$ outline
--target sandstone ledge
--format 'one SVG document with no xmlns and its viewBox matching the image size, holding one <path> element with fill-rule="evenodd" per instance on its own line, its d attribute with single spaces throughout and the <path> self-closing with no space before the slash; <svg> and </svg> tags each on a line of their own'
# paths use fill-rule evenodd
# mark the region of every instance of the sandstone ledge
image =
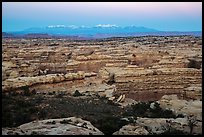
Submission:
<svg viewBox="0 0 204 137">
<path fill-rule="evenodd" d="M 96 74 L 94 73 L 86 73 L 81 71 L 81 72 L 76 73 L 58 74 L 49 74 L 40 76 L 32 77 L 22 77 L 11 79 L 6 79 L 6 80 L 2 82 L 2 90 L 5 91 L 13 90 L 21 87 L 28 86 L 28 87 L 36 84 L 55 83 L 61 82 L 63 81 L 67 81 L 80 80 L 86 78 L 84 77 L 89 77 L 96 76 Z"/>
</svg>

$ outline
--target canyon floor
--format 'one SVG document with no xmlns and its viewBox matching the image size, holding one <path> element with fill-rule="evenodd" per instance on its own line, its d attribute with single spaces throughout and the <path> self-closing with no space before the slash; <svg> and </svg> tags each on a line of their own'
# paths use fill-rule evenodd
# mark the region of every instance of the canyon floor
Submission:
<svg viewBox="0 0 204 137">
<path fill-rule="evenodd" d="M 72 135 L 80 134 L 87 135 L 149 135 L 160 134 L 164 135 L 173 134 L 193 134 L 198 135 L 202 134 L 202 37 L 188 36 L 146 36 L 142 37 L 119 37 L 103 39 L 89 40 L 72 40 L 60 38 L 2 38 L 2 134 L 7 135 L 13 134 L 26 135 L 34 134 L 49 135 L 47 134 Z"/>
</svg>

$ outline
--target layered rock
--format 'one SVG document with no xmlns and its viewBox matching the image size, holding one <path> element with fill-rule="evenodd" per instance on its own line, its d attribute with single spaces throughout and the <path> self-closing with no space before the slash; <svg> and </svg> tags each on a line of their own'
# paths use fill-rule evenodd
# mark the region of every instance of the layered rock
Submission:
<svg viewBox="0 0 204 137">
<path fill-rule="evenodd" d="M 57 87 L 51 91 L 73 89 L 71 92 L 75 91 L 71 86 L 87 86 L 90 81 L 99 80 L 98 85 L 105 83 L 111 85 L 115 85 L 116 89 L 113 94 L 119 96 L 125 94 L 127 98 L 144 101 L 160 99 L 164 94 L 177 94 L 180 98 L 191 99 L 201 99 L 201 89 L 192 90 L 190 87 L 196 87 L 201 88 L 202 74 L 202 37 L 184 36 L 167 36 L 163 37 L 149 36 L 147 37 L 139 37 L 115 38 L 99 40 L 83 41 L 72 41 L 65 39 L 13 39 L 3 39 L 2 47 L 3 51 L 2 55 L 3 59 L 2 65 L 3 87 L 4 92 L 5 90 L 16 89 L 11 87 L 32 86 L 39 90 L 47 90 L 44 88 Z M 75 80 L 71 78 L 64 78 L 66 74 L 73 73 L 78 73 L 79 71 L 83 71 L 89 75 L 93 72 L 95 78 L 91 79 L 86 77 Z M 22 82 L 26 80 L 28 82 Z M 18 80 L 14 79 L 21 78 Z M 60 84 L 55 82 L 60 82 Z"/>
<path fill-rule="evenodd" d="M 29 87 L 38 84 L 45 84 L 49 83 L 49 84 L 62 82 L 64 81 L 68 81 L 81 80 L 88 76 L 89 77 L 90 77 L 95 74 L 91 73 L 87 73 L 89 74 L 83 72 L 79 72 L 77 73 L 59 74 L 49 74 L 41 76 L 31 77 L 22 77 L 11 79 L 6 79 L 6 80 L 2 82 L 2 90 L 4 91 L 8 91 L 17 89 L 23 87 Z"/>
<path fill-rule="evenodd" d="M 202 72 L 200 69 L 188 68 L 169 68 L 147 69 L 141 68 L 135 67 L 131 67 L 129 66 L 125 68 L 113 67 L 106 67 L 99 71 L 99 74 L 105 83 L 112 82 L 116 85 L 116 90 L 115 94 L 126 94 L 127 97 L 137 100 L 145 101 L 146 100 L 156 100 L 160 99 L 163 95 L 170 94 L 176 94 L 180 96 L 178 97 L 184 98 L 188 98 L 188 95 L 184 94 L 190 92 L 184 92 L 184 87 L 187 87 L 193 84 L 197 85 L 201 84 L 202 80 Z M 194 93 L 195 98 L 201 98 L 201 92 L 199 91 L 200 92 L 196 94 Z"/>
</svg>

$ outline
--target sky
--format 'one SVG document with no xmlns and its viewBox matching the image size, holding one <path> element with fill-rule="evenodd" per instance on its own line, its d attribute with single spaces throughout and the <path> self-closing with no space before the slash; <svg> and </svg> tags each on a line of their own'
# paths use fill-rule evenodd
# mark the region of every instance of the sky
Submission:
<svg viewBox="0 0 204 137">
<path fill-rule="evenodd" d="M 140 27 L 141 26 L 155 29 L 163 31 L 202 31 L 202 2 L 2 2 L 2 31 L 6 32 L 11 31 L 18 31 L 23 30 L 28 28 L 39 27 L 44 27 L 52 25 L 63 25 L 67 26 L 72 25 L 83 26 L 95 26 L 99 24 L 108 24 L 120 26 L 128 26 L 132 25 Z"/>
</svg>

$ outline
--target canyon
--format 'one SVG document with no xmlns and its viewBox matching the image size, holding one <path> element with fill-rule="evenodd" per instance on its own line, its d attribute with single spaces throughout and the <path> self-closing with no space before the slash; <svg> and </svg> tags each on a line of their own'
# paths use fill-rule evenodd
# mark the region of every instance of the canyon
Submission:
<svg viewBox="0 0 204 137">
<path fill-rule="evenodd" d="M 69 99 L 76 103 L 83 103 L 83 101 L 93 103 L 95 108 L 101 103 L 114 110 L 107 110 L 108 112 L 101 110 L 99 112 L 104 113 L 104 118 L 106 113 L 112 116 L 122 114 L 124 109 L 141 102 L 145 103 L 150 102 L 157 102 L 163 110 L 171 110 L 176 116 L 180 115 L 184 115 L 183 119 L 178 117 L 176 119 L 170 118 L 171 123 L 177 123 L 178 125 L 174 125 L 174 129 L 180 130 L 178 122 L 185 125 L 182 131 L 188 132 L 188 122 L 190 116 L 196 117 L 196 127 L 189 134 L 202 134 L 202 95 L 202 38 L 200 37 L 183 35 L 185 36 L 153 36 L 131 37 L 116 37 L 103 39 L 85 40 L 73 40 L 62 38 L 2 38 L 2 99 L 5 101 L 2 112 L 7 109 L 11 122 L 1 124 L 5 125 L 2 131 L 8 132 L 11 130 L 6 128 L 17 127 L 24 123 L 20 122 L 13 124 L 12 114 L 17 114 L 14 112 L 10 115 L 9 108 L 15 108 L 15 101 L 10 107 L 5 103 L 13 100 L 9 98 L 16 98 L 16 101 L 23 99 L 30 101 L 34 98 L 44 97 L 40 101 L 44 103 L 44 107 L 38 105 L 39 111 L 50 106 L 49 102 L 56 99 L 62 101 Z M 156 123 L 164 123 L 158 125 L 159 132 L 154 130 L 153 124 L 154 118 L 135 117 L 135 121 L 133 125 L 128 119 L 126 124 L 122 124 L 110 134 L 160 134 L 169 129 L 168 118 L 159 119 L 155 118 Z M 90 113 L 85 116 L 77 114 L 77 116 L 85 120 L 93 120 L 90 127 L 94 126 L 98 128 L 93 131 L 86 129 L 87 131 L 82 130 L 81 134 L 106 134 L 106 133 L 99 131 L 101 126 L 97 125 L 97 120 L 93 122 L 97 115 L 93 114 L 94 118 L 87 118 Z M 46 114 L 46 117 L 35 116 L 27 121 L 63 118 Z M 75 134 L 72 132 L 63 131 L 63 125 L 58 125 L 59 132 L 63 134 Z M 39 131 L 39 134 L 51 134 L 55 131 L 43 132 Z M 64 114 L 68 117 L 77 117 L 71 114 L 71 109 L 69 114 Z M 60 110 L 56 108 L 48 113 L 51 113 L 55 110 Z M 19 130 L 17 134 L 23 134 Z M 40 120 L 38 126 L 42 125 Z M 151 124 L 143 124 L 146 122 Z M 165 131 L 161 126 L 165 127 Z M 72 103 L 73 106 L 77 104 Z M 70 107 L 69 105 L 63 107 Z M 149 126 L 145 128 L 145 125 Z"/>
</svg>

